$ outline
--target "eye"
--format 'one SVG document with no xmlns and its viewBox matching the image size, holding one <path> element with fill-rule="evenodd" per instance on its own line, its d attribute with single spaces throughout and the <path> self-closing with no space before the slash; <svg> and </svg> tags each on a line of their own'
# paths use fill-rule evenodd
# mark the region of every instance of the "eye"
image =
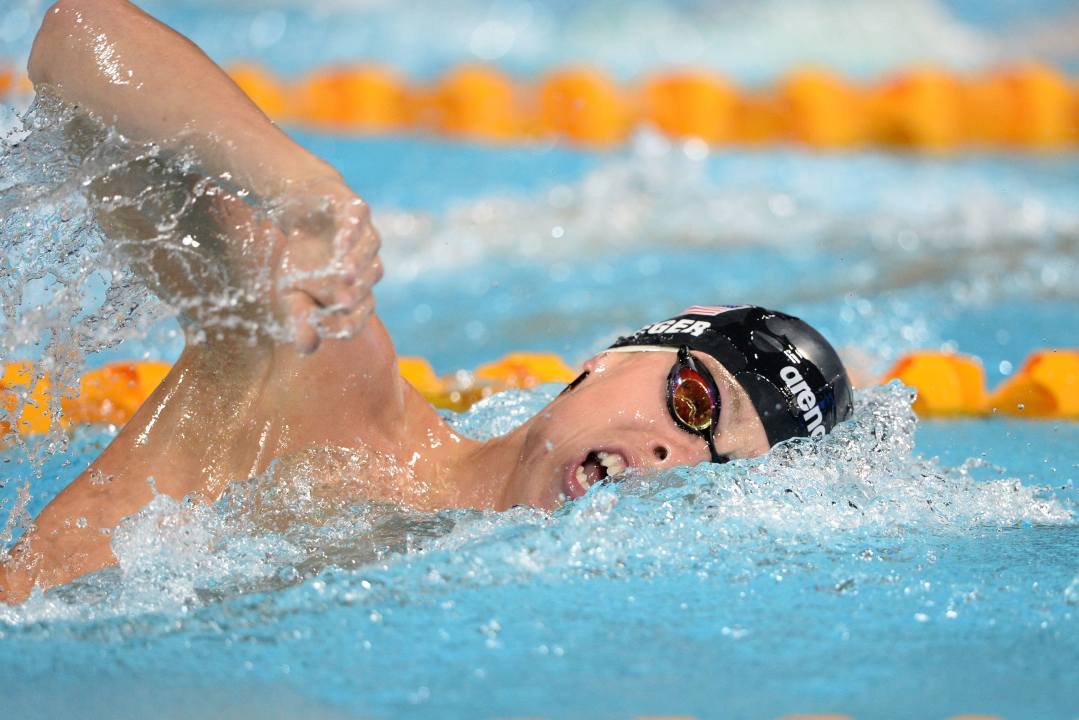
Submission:
<svg viewBox="0 0 1079 720">
<path fill-rule="evenodd" d="M 702 381 L 693 377 L 683 379 L 673 391 L 673 406 L 676 416 L 686 425 L 696 430 L 704 430 L 712 425 L 712 414 L 714 403 L 710 393 Z"/>
<path fill-rule="evenodd" d="M 588 371 L 585 371 L 576 378 L 565 388 L 561 391 L 559 395 L 564 394 L 574 389 L 584 381 L 588 377 L 589 373 Z"/>
</svg>

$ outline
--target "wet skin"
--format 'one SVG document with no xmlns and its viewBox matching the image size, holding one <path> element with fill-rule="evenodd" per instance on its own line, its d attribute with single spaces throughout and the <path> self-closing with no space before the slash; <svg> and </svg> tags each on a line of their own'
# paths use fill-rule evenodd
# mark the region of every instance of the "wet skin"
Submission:
<svg viewBox="0 0 1079 720">
<path fill-rule="evenodd" d="M 206 178 L 229 177 L 213 195 L 192 205 L 206 266 L 223 269 L 256 317 L 268 317 L 291 330 L 288 335 L 241 335 L 219 322 L 219 308 L 199 307 L 208 291 L 159 249 L 176 239 L 153 234 L 161 219 L 127 207 L 123 213 L 99 212 L 102 227 L 112 239 L 152 249 L 130 265 L 164 300 L 184 310 L 189 343 L 168 376 L 95 462 L 44 509 L 0 569 L 0 601 L 19 602 L 35 587 L 47 588 L 116 562 L 109 543 L 111 529 L 151 501 L 150 476 L 157 491 L 178 499 L 216 500 L 231 481 L 266 472 L 276 458 L 287 471 L 291 460 L 325 447 L 348 462 L 292 463 L 317 477 L 311 492 L 328 498 L 381 500 L 426 509 L 461 507 L 501 510 L 521 503 L 549 510 L 585 492 L 574 471 L 584 462 L 595 479 L 599 452 L 611 468 L 649 471 L 708 460 L 706 441 L 681 429 L 667 412 L 665 383 L 676 354 L 663 352 L 603 353 L 585 363 L 586 379 L 508 435 L 483 443 L 458 436 L 399 374 L 393 344 L 373 310 L 372 287 L 379 278 L 378 239 L 366 205 L 329 165 L 297 145 L 266 118 L 217 66 L 185 39 L 121 0 L 63 0 L 47 10 L 28 67 L 35 86 L 116 127 L 131 140 L 195 155 Z M 761 454 L 769 449 L 762 425 L 743 391 L 713 358 L 698 355 L 716 380 L 723 406 L 714 440 L 719 453 L 736 458 Z M 223 188 L 237 185 L 280 209 L 272 223 L 256 215 L 251 205 Z M 270 284 L 246 286 L 253 269 L 269 268 Z M 290 482 L 284 469 L 275 482 Z"/>
</svg>

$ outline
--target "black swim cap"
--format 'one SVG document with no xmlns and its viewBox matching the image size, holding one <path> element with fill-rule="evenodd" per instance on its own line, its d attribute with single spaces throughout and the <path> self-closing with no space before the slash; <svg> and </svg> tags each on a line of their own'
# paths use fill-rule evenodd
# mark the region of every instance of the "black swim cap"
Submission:
<svg viewBox="0 0 1079 720">
<path fill-rule="evenodd" d="M 734 306 L 692 306 L 673 318 L 648 325 L 632 335 L 620 338 L 610 348 L 641 346 L 687 347 L 711 355 L 725 367 L 745 390 L 761 418 L 770 444 L 774 445 L 792 437 L 820 437 L 851 415 L 853 408 L 852 390 L 844 367 L 833 347 L 815 330 L 801 319 L 757 306 L 738 305 Z"/>
</svg>

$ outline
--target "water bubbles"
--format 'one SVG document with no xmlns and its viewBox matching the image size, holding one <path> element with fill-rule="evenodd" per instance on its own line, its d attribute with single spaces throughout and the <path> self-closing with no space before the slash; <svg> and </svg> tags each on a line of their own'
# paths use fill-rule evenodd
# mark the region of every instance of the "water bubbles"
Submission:
<svg viewBox="0 0 1079 720">
<path fill-rule="evenodd" d="M 682 143 L 682 150 L 685 156 L 691 160 L 697 162 L 702 161 L 708 157 L 710 153 L 710 147 L 707 142 L 699 138 L 689 138 Z"/>
<path fill-rule="evenodd" d="M 906 252 L 913 252 L 919 249 L 920 239 L 917 233 L 909 229 L 903 229 L 897 234 L 896 241 L 899 247 Z"/>
<path fill-rule="evenodd" d="M 492 618 L 480 627 L 480 633 L 486 638 L 485 645 L 489 648 L 495 648 L 499 647 L 499 636 L 502 630 L 502 626 L 496 618 Z"/>
<path fill-rule="evenodd" d="M 726 637 L 736 640 L 740 639 L 746 636 L 749 632 L 745 629 L 737 626 L 730 627 L 724 625 L 721 629 L 721 634 Z"/>
<path fill-rule="evenodd" d="M 255 14 L 250 24 L 248 32 L 248 40 L 250 44 L 256 51 L 265 49 L 276 44 L 283 38 L 288 25 L 286 16 L 282 11 L 274 9 L 266 9 Z"/>
<path fill-rule="evenodd" d="M 1066 603 L 1075 606 L 1079 606 L 1079 576 L 1076 576 L 1064 591 L 1063 595 Z"/>
<path fill-rule="evenodd" d="M 413 308 L 412 315 L 413 321 L 419 324 L 425 324 L 431 320 L 433 313 L 431 306 L 426 303 L 420 303 Z"/>
<path fill-rule="evenodd" d="M 771 211 L 776 217 L 781 218 L 790 217 L 796 211 L 796 207 L 792 198 L 785 194 L 776 194 L 768 197 L 768 206 Z"/>
<path fill-rule="evenodd" d="M 482 321 L 476 320 L 471 320 L 465 326 L 465 334 L 468 339 L 474 342 L 483 342 L 488 333 L 486 326 Z"/>
</svg>

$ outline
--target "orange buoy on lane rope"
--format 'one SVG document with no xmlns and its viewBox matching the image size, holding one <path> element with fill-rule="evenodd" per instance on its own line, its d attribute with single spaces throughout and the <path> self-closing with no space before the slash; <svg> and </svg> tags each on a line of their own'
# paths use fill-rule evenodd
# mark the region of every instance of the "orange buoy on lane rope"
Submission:
<svg viewBox="0 0 1079 720">
<path fill-rule="evenodd" d="M 735 107 L 734 140 L 740 143 L 754 145 L 785 140 L 785 120 L 782 100 L 774 93 L 767 90 L 742 92 L 739 97 Z"/>
<path fill-rule="evenodd" d="M 1079 418 L 1079 349 L 1060 349 L 1039 351 L 1029 355 L 1022 366 L 993 392 L 988 401 L 989 408 L 1012 415 L 1047 418 Z"/>
<path fill-rule="evenodd" d="M 701 139 L 714 145 L 729 142 L 758 145 L 788 141 L 833 151 L 870 145 L 933 152 L 975 147 L 1053 150 L 1079 143 L 1079 85 L 1061 71 L 1045 63 L 1028 62 L 966 77 L 933 66 L 911 67 L 868 88 L 821 67 L 796 68 L 772 86 L 744 90 L 708 68 L 662 71 L 646 76 L 634 89 L 623 88 L 601 69 L 573 66 L 553 72 L 530 84 L 518 83 L 496 67 L 472 63 L 453 69 L 431 87 L 412 87 L 392 70 L 374 65 L 320 68 L 296 84 L 285 83 L 257 64 L 241 63 L 229 70 L 236 83 L 271 117 L 333 128 L 370 132 L 396 132 L 413 127 L 451 137 L 500 142 L 556 135 L 578 144 L 603 148 L 625 141 L 639 121 L 645 120 L 672 137 Z M 10 68 L 0 68 L 0 95 L 32 92 L 28 77 Z"/>
<path fill-rule="evenodd" d="M 911 69 L 892 78 L 872 90 L 869 97 L 870 119 L 874 139 L 881 144 L 937 152 L 951 150 L 966 140 L 964 133 L 963 105 L 964 97 L 962 84 L 954 75 L 946 71 L 930 67 Z"/>
<path fill-rule="evenodd" d="M 1015 97 L 1001 77 L 989 74 L 965 78 L 962 84 L 963 133 L 968 142 L 979 147 L 999 147 L 1008 143 L 1015 110 Z"/>
<path fill-rule="evenodd" d="M 550 73 L 541 83 L 538 90 L 537 130 L 541 133 L 559 135 L 581 144 L 607 146 L 624 141 L 630 132 L 634 121 L 634 114 L 629 102 L 621 90 L 604 72 L 588 68 L 571 68 Z"/>
<path fill-rule="evenodd" d="M 299 116 L 317 124 L 375 132 L 402 130 L 409 124 L 408 94 L 404 83 L 390 70 L 377 66 L 359 66 L 334 68 L 317 72 L 307 78 L 298 89 L 296 103 Z"/>
<path fill-rule="evenodd" d="M 830 71 L 806 68 L 789 73 L 780 83 L 779 93 L 783 103 L 788 135 L 794 141 L 814 147 L 834 149 L 855 147 L 864 143 L 867 133 L 866 102 L 860 91 Z"/>
<path fill-rule="evenodd" d="M 9 91 L 12 87 L 14 83 L 14 74 L 11 68 L 7 67 L 0 67 L 0 97 L 6 96 Z"/>
<path fill-rule="evenodd" d="M 1072 97 L 1066 78 L 1055 69 L 1044 64 L 1031 62 L 1005 69 L 997 74 L 1011 96 L 1011 115 L 1006 140 L 1015 145 L 1038 149 L 1055 149 L 1068 145 L 1072 130 Z"/>
<path fill-rule="evenodd" d="M 445 390 L 445 384 L 436 374 L 429 362 L 419 357 L 400 357 L 397 362 L 400 375 L 425 397 L 434 396 Z"/>
<path fill-rule="evenodd" d="M 145 361 L 141 362 L 117 362 L 86 372 L 81 379 L 77 396 L 63 398 L 62 402 L 65 418 L 72 423 L 108 423 L 118 425 L 126 423 L 161 382 L 170 369 L 170 364 L 162 362 Z"/>
<path fill-rule="evenodd" d="M 737 90 L 723 77 L 713 72 L 703 71 L 682 71 L 656 75 L 646 79 L 640 92 L 643 116 L 666 134 L 676 137 L 696 137 L 711 143 L 729 142 L 734 136 L 736 111 L 738 99 Z"/>
<path fill-rule="evenodd" d="M 542 383 L 552 382 L 569 383 L 578 374 L 557 355 L 552 353 L 516 352 L 508 354 L 496 361 L 479 366 L 475 371 L 475 376 L 480 379 L 500 382 L 508 387 L 531 388 Z"/>
<path fill-rule="evenodd" d="M 432 117 L 420 122 L 433 126 L 438 132 L 453 136 L 494 141 L 504 141 L 521 136 L 526 126 L 521 109 L 517 89 L 510 78 L 496 69 L 478 65 L 467 65 L 456 69 L 444 76 L 430 94 L 430 100 L 425 112 Z"/>
<path fill-rule="evenodd" d="M 1079 144 L 1079 82 L 1073 82 L 1071 86 L 1071 139 L 1073 145 Z"/>
<path fill-rule="evenodd" d="M 952 353 L 931 351 L 922 351 L 903 356 L 882 379 L 882 383 L 896 379 L 918 391 L 913 406 L 915 410 L 921 416 L 976 415 L 984 413 L 987 402 L 984 371 L 981 364 L 976 358 Z"/>
<path fill-rule="evenodd" d="M 5 418 L 14 419 L 16 431 L 20 434 L 34 434 L 48 432 L 52 425 L 55 410 L 52 406 L 53 393 L 47 373 L 36 374 L 32 363 L 24 361 L 8 362 L 3 367 L 3 373 L 0 377 L 0 405 L 3 409 Z M 0 430 L 5 436 L 12 431 L 12 423 L 4 420 L 0 425 Z"/>
<path fill-rule="evenodd" d="M 275 76 L 257 64 L 243 63 L 228 68 L 228 73 L 232 79 L 267 116 L 276 119 L 286 118 L 287 114 L 287 103 L 285 86 Z"/>
</svg>

